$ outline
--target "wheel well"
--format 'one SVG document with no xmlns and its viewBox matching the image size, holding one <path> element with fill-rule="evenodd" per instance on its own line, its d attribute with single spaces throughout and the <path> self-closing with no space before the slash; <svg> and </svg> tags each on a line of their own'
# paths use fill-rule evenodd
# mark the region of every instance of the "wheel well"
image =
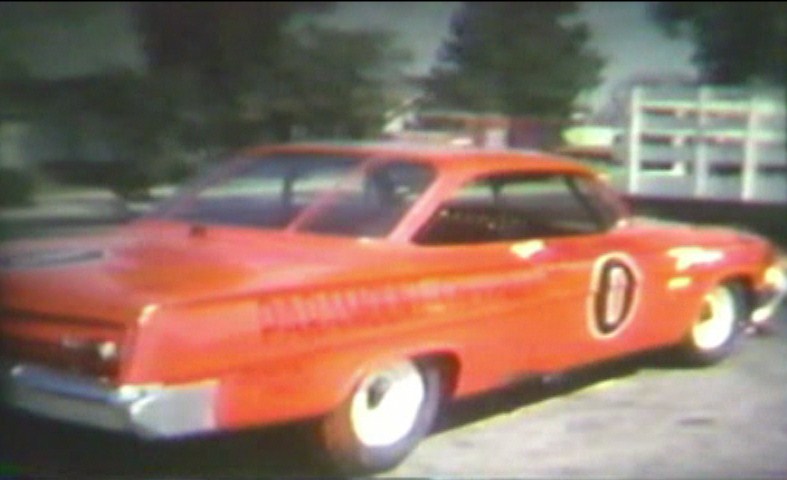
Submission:
<svg viewBox="0 0 787 480">
<path fill-rule="evenodd" d="M 443 387 L 446 398 L 449 398 L 453 396 L 457 386 L 460 372 L 460 362 L 458 356 L 452 352 L 444 351 L 446 352 L 435 352 L 420 354 L 414 357 L 415 362 L 420 365 L 434 366 L 439 370 L 444 381 Z"/>
<path fill-rule="evenodd" d="M 744 295 L 745 306 L 747 315 L 751 313 L 755 304 L 755 300 L 754 281 L 750 276 L 743 274 L 738 274 L 724 278 L 720 283 L 733 283 L 740 286 Z"/>
</svg>

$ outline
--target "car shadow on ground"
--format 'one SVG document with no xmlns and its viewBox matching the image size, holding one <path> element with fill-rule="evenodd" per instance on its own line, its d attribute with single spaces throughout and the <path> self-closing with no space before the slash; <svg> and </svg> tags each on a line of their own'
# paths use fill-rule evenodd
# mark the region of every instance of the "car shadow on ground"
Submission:
<svg viewBox="0 0 787 480">
<path fill-rule="evenodd" d="M 545 377 L 536 377 L 518 382 L 505 388 L 482 394 L 458 401 L 446 406 L 443 413 L 433 432 L 441 432 L 454 429 L 498 415 L 507 413 L 557 397 L 570 394 L 604 381 L 634 375 L 643 368 L 650 368 L 655 360 L 650 353 L 593 365 L 570 371 Z"/>
<path fill-rule="evenodd" d="M 143 441 L 123 436 L 46 422 L 31 417 L 3 412 L 0 443 L 0 464 L 8 464 L 27 478 L 107 478 L 111 477 L 138 478 L 266 478 L 274 476 L 316 476 L 325 472 L 322 461 L 314 455 L 313 443 L 308 434 L 312 422 L 307 422 L 252 431 L 171 441 Z"/>
<path fill-rule="evenodd" d="M 319 456 L 313 433 L 317 421 L 306 421 L 293 424 L 237 433 L 166 442 L 147 442 L 117 435 L 52 423 L 22 415 L 3 412 L 0 442 L 0 463 L 9 463 L 33 478 L 105 478 L 112 476 L 140 478 L 224 478 L 317 477 L 329 475 L 323 458 Z M 631 375 L 651 362 L 644 356 L 581 369 L 547 379 L 530 379 L 505 388 L 447 405 L 435 426 L 434 433 L 450 430 L 584 388 L 601 381 Z"/>
</svg>

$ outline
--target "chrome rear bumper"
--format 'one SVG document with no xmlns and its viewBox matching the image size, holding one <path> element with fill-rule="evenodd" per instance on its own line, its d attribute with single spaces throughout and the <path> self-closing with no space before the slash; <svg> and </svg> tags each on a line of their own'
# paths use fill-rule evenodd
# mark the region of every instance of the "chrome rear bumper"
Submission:
<svg viewBox="0 0 787 480">
<path fill-rule="evenodd" d="M 215 430 L 216 424 L 214 411 L 218 382 L 212 381 L 173 386 L 152 385 L 115 387 L 94 379 L 61 372 L 38 366 L 20 364 L 2 367 L 3 403 L 13 408 L 33 414 L 74 424 L 119 432 L 131 433 L 146 438 L 171 438 Z"/>
</svg>

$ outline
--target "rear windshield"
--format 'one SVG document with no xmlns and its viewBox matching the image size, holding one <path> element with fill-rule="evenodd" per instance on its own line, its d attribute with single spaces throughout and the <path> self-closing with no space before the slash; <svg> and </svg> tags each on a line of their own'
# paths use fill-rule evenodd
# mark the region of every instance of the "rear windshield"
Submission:
<svg viewBox="0 0 787 480">
<path fill-rule="evenodd" d="M 362 158 L 297 154 L 277 154 L 264 157 L 241 159 L 212 174 L 197 180 L 192 186 L 156 211 L 152 216 L 204 224 L 217 224 L 274 229 L 291 229 L 336 235 L 378 237 L 387 235 L 398 223 L 409 207 L 425 190 L 433 180 L 434 174 L 430 165 L 404 160 L 366 160 Z"/>
</svg>

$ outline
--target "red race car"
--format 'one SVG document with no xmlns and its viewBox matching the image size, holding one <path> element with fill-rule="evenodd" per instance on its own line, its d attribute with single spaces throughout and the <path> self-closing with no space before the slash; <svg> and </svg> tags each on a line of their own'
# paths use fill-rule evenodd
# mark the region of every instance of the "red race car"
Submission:
<svg viewBox="0 0 787 480">
<path fill-rule="evenodd" d="M 662 347 L 688 362 L 705 366 L 726 357 L 743 329 L 765 327 L 787 290 L 774 248 L 758 236 L 724 229 L 660 224 L 632 218 L 614 192 L 590 170 L 578 164 L 538 153 L 417 148 L 400 146 L 312 144 L 252 148 L 192 184 L 151 213 L 110 234 L 84 238 L 9 243 L 0 250 L 0 326 L 6 406 L 63 421 L 154 438 L 167 438 L 260 426 L 306 418 L 318 418 L 316 435 L 337 467 L 351 473 L 387 469 L 400 462 L 429 430 L 442 402 L 498 387 L 524 377 L 548 375 L 577 366 Z"/>
</svg>

